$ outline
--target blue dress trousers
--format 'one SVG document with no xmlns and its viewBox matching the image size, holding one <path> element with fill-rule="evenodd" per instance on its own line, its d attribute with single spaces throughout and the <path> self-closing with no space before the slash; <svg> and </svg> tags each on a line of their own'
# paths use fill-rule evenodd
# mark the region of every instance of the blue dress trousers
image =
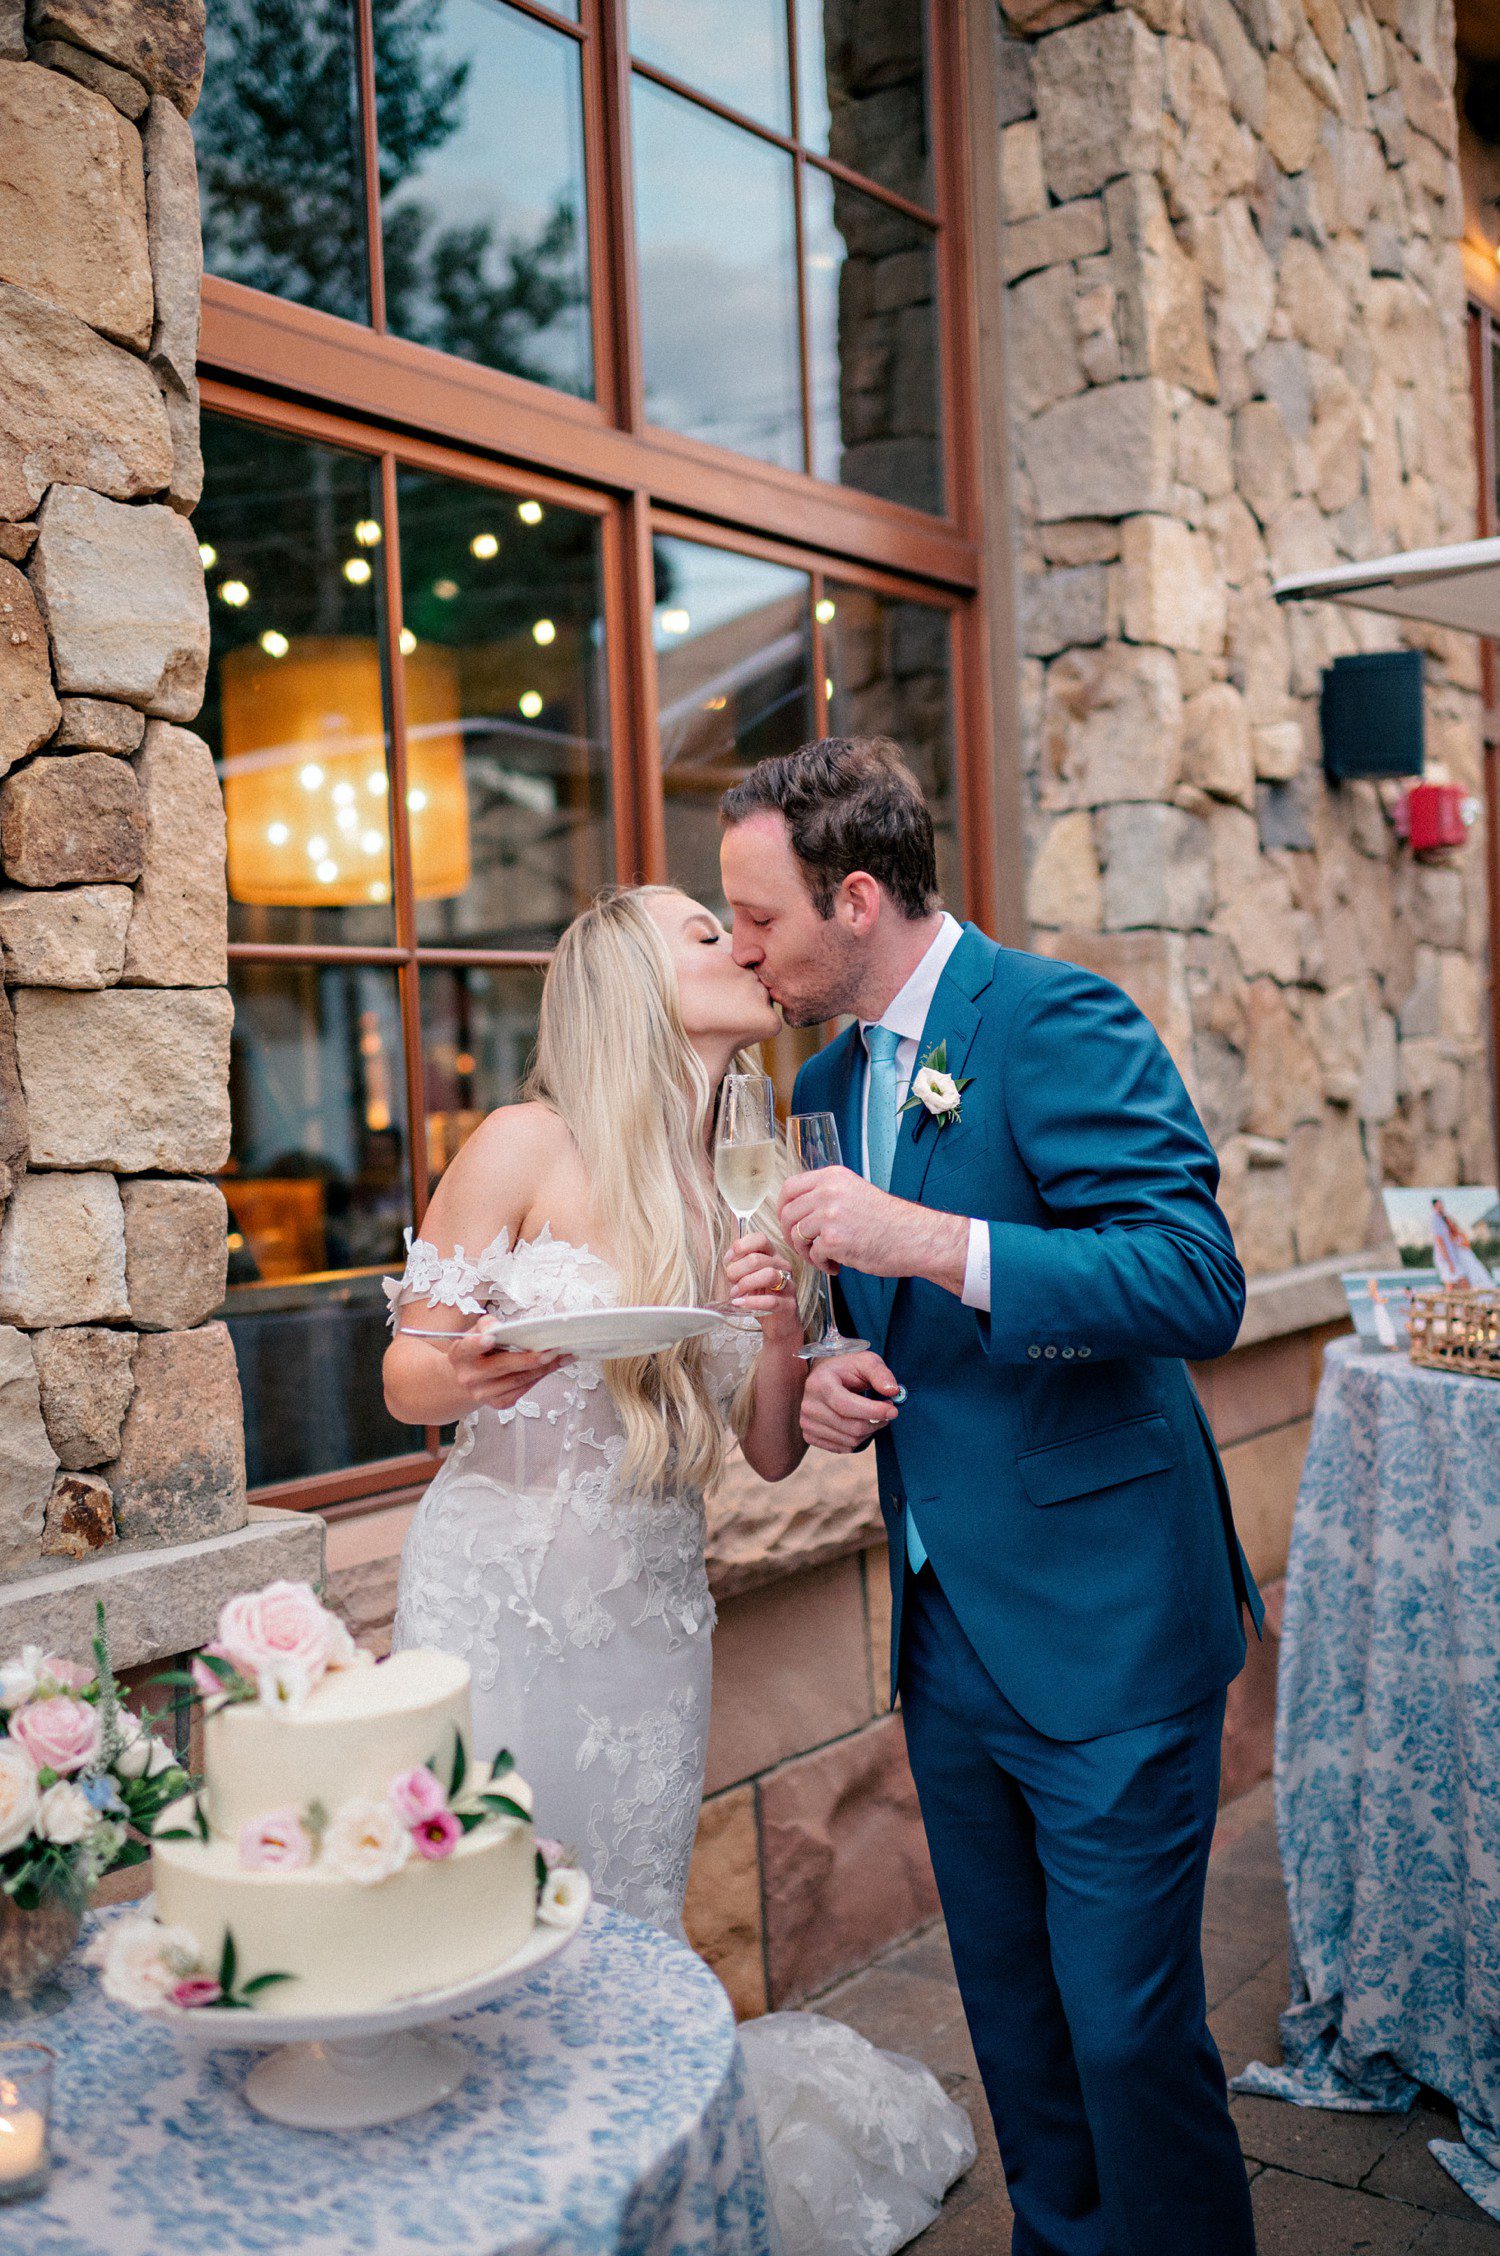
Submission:
<svg viewBox="0 0 1500 2256">
<path fill-rule="evenodd" d="M 1260 1625 L 1261 1603 L 1235 1535 L 1218 1451 L 1182 1360 L 1226 1353 L 1243 1315 L 1244 1278 L 1216 1197 L 1218 1164 L 1179 1075 L 1150 1023 L 1117 987 L 1077 967 L 999 947 L 970 924 L 941 975 L 918 1051 L 945 1042 L 947 1071 L 967 1079 L 960 1119 L 941 1126 L 917 1107 L 903 1116 L 890 1179 L 892 1195 L 988 1222 L 992 1309 L 983 1314 L 922 1279 L 881 1279 L 844 1268 L 836 1282 L 840 1325 L 869 1337 L 908 1392 L 896 1419 L 875 1443 L 893 1586 L 891 1665 L 958 1977 L 1016 2214 L 1012 2256 L 1248 2256 L 1254 2245 L 1246 2179 L 1206 2014 L 1198 1926 L 1216 1803 L 1225 1688 L 1244 1663 L 1243 1609 Z M 845 1152 L 859 1152 L 865 1065 L 857 1027 L 806 1063 L 797 1078 L 794 1109 L 834 1111 Z M 906 1555 L 909 1500 L 928 1562 L 914 1573 Z"/>
</svg>

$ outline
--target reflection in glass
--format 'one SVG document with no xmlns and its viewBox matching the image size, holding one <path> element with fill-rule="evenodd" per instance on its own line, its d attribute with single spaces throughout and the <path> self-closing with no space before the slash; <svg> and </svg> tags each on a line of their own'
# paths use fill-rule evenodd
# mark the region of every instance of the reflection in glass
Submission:
<svg viewBox="0 0 1500 2256">
<path fill-rule="evenodd" d="M 893 738 L 918 777 L 934 820 L 940 889 L 949 908 L 962 917 L 964 900 L 955 773 L 949 614 L 941 608 L 829 582 L 820 605 L 831 733 L 848 736 L 881 735 Z"/>
<path fill-rule="evenodd" d="M 375 30 L 387 320 L 394 333 L 583 396 L 593 392 L 579 44 L 494 0 L 443 0 L 443 5 L 376 7 Z"/>
<path fill-rule="evenodd" d="M 672 538 L 655 542 L 656 598 L 654 621 L 668 868 L 673 882 L 721 913 L 717 809 L 720 795 L 758 759 L 796 748 L 813 734 L 809 584 L 807 575 L 784 566 Z"/>
<path fill-rule="evenodd" d="M 368 320 L 368 273 L 353 0 L 216 0 L 208 12 L 206 80 L 192 126 L 197 149 L 206 267 L 213 273 L 352 320 Z M 420 71 L 402 95 L 388 127 L 401 140 L 420 139 L 429 93 Z M 410 17 L 415 11 L 403 0 L 396 12 Z"/>
<path fill-rule="evenodd" d="M 787 154 L 638 77 L 633 83 L 636 218 L 647 414 L 658 425 L 790 468 L 804 468 L 800 396 L 793 165 Z"/>
<path fill-rule="evenodd" d="M 789 132 L 791 120 L 785 0 L 702 0 L 686 7 L 681 0 L 629 0 L 629 30 L 632 55 L 777 131 Z"/>
<path fill-rule="evenodd" d="M 490 1110 L 517 1101 L 535 1042 L 543 972 L 542 967 L 428 966 L 421 972 L 421 1005 L 429 1178 L 434 1184 Z"/>
<path fill-rule="evenodd" d="M 806 147 L 825 154 L 915 202 L 930 206 L 932 199 L 924 49 L 924 0 L 796 0 L 800 138 Z"/>
<path fill-rule="evenodd" d="M 436 944 L 544 949 L 613 871 L 599 539 L 596 520 L 551 503 L 408 469 L 399 480 L 404 654 L 407 677 L 443 685 L 408 715 L 408 807 L 421 939 Z"/>
<path fill-rule="evenodd" d="M 245 1399 L 248 1469 L 252 1485 L 399 1454 L 414 1443 L 383 1409 L 379 1371 L 385 1337 L 380 1271 L 400 1266 L 410 1197 L 401 1027 L 394 974 L 374 967 L 240 963 L 232 967 L 236 1012 L 230 1073 L 234 1149 L 222 1182 L 230 1212 L 230 1261 L 226 1316 L 235 1345 Z"/>
<path fill-rule="evenodd" d="M 203 416 L 205 492 L 195 520 L 210 593 L 211 661 L 201 726 L 216 755 L 226 797 L 231 936 L 237 939 L 382 943 L 393 937 L 381 615 L 384 541 L 376 466 L 364 458 L 220 416 Z M 419 709 L 442 712 L 448 686 L 418 669 L 408 693 Z M 449 732 L 445 757 L 456 768 L 458 739 Z"/>
<path fill-rule="evenodd" d="M 810 165 L 805 170 L 804 220 L 814 468 L 817 475 L 920 509 L 936 512 L 943 508 L 935 244 L 932 230 Z"/>
</svg>

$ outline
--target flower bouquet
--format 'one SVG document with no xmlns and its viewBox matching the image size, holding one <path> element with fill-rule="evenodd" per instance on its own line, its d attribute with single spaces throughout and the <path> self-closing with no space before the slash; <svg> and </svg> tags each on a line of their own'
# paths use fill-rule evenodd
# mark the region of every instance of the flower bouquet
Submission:
<svg viewBox="0 0 1500 2256">
<path fill-rule="evenodd" d="M 54 2010 L 65 2000 L 44 1987 L 73 1947 L 91 1890 L 104 1874 L 145 1861 L 151 1830 L 162 1810 L 188 1790 L 188 1775 L 153 1726 L 123 1708 L 111 1665 L 100 1606 L 92 1668 L 30 1646 L 0 1667 L 0 2015 L 21 2016 Z"/>
</svg>

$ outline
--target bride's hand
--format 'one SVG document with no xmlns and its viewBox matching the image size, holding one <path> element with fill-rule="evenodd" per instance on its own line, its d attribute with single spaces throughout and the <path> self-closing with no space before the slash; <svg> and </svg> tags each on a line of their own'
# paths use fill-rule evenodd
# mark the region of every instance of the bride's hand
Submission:
<svg viewBox="0 0 1500 2256">
<path fill-rule="evenodd" d="M 725 1273 L 730 1289 L 731 1302 L 736 1310 L 757 1316 L 766 1344 L 801 1346 L 803 1334 L 791 1265 L 764 1233 L 752 1232 L 735 1242 L 725 1260 Z"/>
<path fill-rule="evenodd" d="M 452 1347 L 446 1349 L 455 1381 L 465 1396 L 469 1410 L 483 1406 L 499 1409 L 510 1409 L 544 1377 L 571 1358 L 556 1352 L 536 1352 L 496 1347 L 489 1342 L 489 1324 L 483 1319 L 467 1330 L 455 1335 Z"/>
</svg>

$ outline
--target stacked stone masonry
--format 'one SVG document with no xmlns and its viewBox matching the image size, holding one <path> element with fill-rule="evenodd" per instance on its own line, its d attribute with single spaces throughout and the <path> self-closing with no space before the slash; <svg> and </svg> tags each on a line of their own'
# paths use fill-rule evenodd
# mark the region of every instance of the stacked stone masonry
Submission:
<svg viewBox="0 0 1500 2256">
<path fill-rule="evenodd" d="M 228 1001 L 223 809 L 208 748 L 189 728 L 202 699 L 210 637 L 203 577 L 189 515 L 201 488 L 196 371 L 201 261 L 191 115 L 203 72 L 204 0 L 0 0 L 0 947 L 5 991 L 0 1030 L 0 1577 L 51 1569 L 114 1544 L 168 1544 L 242 1527 L 247 1522 L 240 1397 L 229 1334 L 212 1316 L 224 1294 L 227 1217 L 214 1176 L 228 1158 Z"/>
<path fill-rule="evenodd" d="M 1493 1181 L 1483 1017 L 1483 848 L 1477 833 L 1450 866 L 1418 865 L 1394 837 L 1391 788 L 1323 782 L 1316 719 L 1321 671 L 1339 654 L 1412 642 L 1425 651 L 1428 768 L 1481 795 L 1477 648 L 1472 638 L 1312 604 L 1278 608 L 1270 588 L 1282 574 L 1474 535 L 1476 506 L 1455 115 L 1452 11 L 1439 0 L 1141 0 L 1100 10 L 1068 0 L 1006 0 L 1000 19 L 1008 361 L 1018 514 L 1029 917 L 1035 945 L 1115 977 L 1149 1011 L 1179 1061 L 1222 1158 L 1225 1200 L 1247 1268 L 1261 1274 L 1366 1246 L 1383 1235 L 1372 1195 L 1381 1182 Z"/>
</svg>

